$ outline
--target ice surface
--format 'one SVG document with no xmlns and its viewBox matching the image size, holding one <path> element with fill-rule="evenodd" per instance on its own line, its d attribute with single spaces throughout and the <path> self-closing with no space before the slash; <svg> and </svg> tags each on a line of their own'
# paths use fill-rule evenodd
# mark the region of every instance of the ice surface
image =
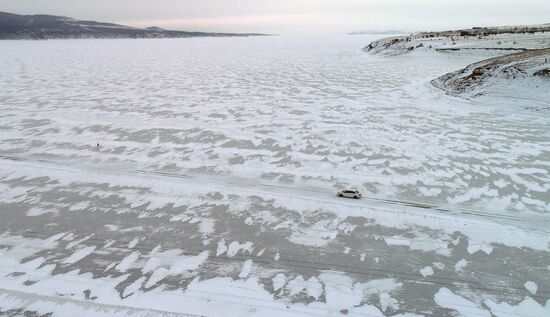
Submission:
<svg viewBox="0 0 550 317">
<path fill-rule="evenodd" d="M 427 277 L 433 275 L 434 273 L 433 269 L 431 267 L 427 266 L 428 267 L 425 267 L 419 271 L 422 275 L 422 276 Z"/>
<path fill-rule="evenodd" d="M 533 104 L 527 99 L 523 105 L 490 104 L 474 107 L 469 102 L 444 96 L 422 85 L 428 80 L 476 60 L 476 56 L 464 55 L 451 59 L 429 55 L 404 59 L 382 59 L 362 54 L 358 48 L 367 37 L 350 41 L 323 39 L 316 46 L 306 39 L 218 39 L 226 49 L 214 49 L 218 44 L 209 40 L 188 42 L 160 40 L 154 46 L 145 41 L 57 41 L 50 44 L 39 42 L 3 42 L 3 50 L 0 101 L 3 108 L 1 120 L 3 128 L 0 153 L 28 159 L 32 157 L 79 165 L 91 163 L 120 164 L 119 172 L 130 166 L 184 172 L 197 169 L 257 179 L 264 173 L 295 175 L 290 183 L 320 186 L 328 192 L 338 186 L 353 185 L 371 196 L 482 208 L 495 213 L 510 211 L 548 212 L 549 168 L 546 156 L 548 141 L 547 118 L 524 108 Z M 172 203 L 171 198 L 158 198 L 146 207 L 152 210 Z M 75 211 L 88 209 L 85 201 L 70 205 Z M 334 58 L 339 50 L 345 50 L 345 58 Z M 316 67 L 295 67 L 311 61 Z M 134 206 L 140 206 L 142 197 L 136 197 Z M 109 58 L 114 54 L 125 58 Z M 248 53 L 242 54 L 241 44 Z"/>
<path fill-rule="evenodd" d="M 55 212 L 54 210 L 50 210 L 39 208 L 35 208 L 33 207 L 27 211 L 27 215 L 30 216 L 38 216 L 51 212 Z"/>
<path fill-rule="evenodd" d="M 242 269 L 239 275 L 240 278 L 246 279 L 249 275 L 251 271 L 253 262 L 252 260 L 246 260 L 243 265 Z"/>
<path fill-rule="evenodd" d="M 90 247 L 86 247 L 78 250 L 65 260 L 64 261 L 65 263 L 72 264 L 77 262 L 81 260 L 92 253 L 95 249 L 95 245 Z"/>
<path fill-rule="evenodd" d="M 512 317 L 521 316 L 527 313 L 529 317 L 547 317 L 550 313 L 550 303 L 548 300 L 545 305 L 542 305 L 536 301 L 531 298 L 527 297 L 516 305 L 511 305 L 507 303 L 497 303 L 489 299 L 484 302 L 491 310 L 494 315 L 498 317 Z"/>
<path fill-rule="evenodd" d="M 534 295 L 537 293 L 538 288 L 537 284 L 531 281 L 527 281 L 524 285 L 527 290 Z"/>
<path fill-rule="evenodd" d="M 222 240 L 218 241 L 217 247 L 216 256 L 219 256 L 224 253 L 227 252 L 228 249 L 226 245 L 225 246 L 225 241 L 224 239 L 220 239 Z"/>
<path fill-rule="evenodd" d="M 186 271 L 191 271 L 195 270 L 199 267 L 205 262 L 209 255 L 209 251 L 204 251 L 199 254 L 195 256 L 182 256 L 181 259 L 176 261 L 170 268 L 169 273 L 174 275 L 181 274 Z"/>
<path fill-rule="evenodd" d="M 139 258 L 140 254 L 140 252 L 136 251 L 134 251 L 123 259 L 115 268 L 119 271 L 122 272 L 126 272 L 135 261 Z"/>
<path fill-rule="evenodd" d="M 547 232 L 550 177 L 548 113 L 528 110 L 530 99 L 509 103 L 487 99 L 477 103 L 447 96 L 428 85 L 429 80 L 478 60 L 471 53 L 448 56 L 424 54 L 388 59 L 364 55 L 359 49 L 372 38 L 358 36 L 351 38 L 263 38 L 136 41 L 125 40 L 2 42 L 0 61 L 0 265 L 0 312 L 19 307 L 38 314 L 107 315 L 111 313 L 151 316 L 184 313 L 213 316 L 242 315 L 313 316 L 453 316 L 459 313 L 540 314 L 547 311 L 550 238 Z M 363 200 L 337 199 L 335 191 L 351 186 L 364 192 Z M 535 281 L 539 288 L 535 292 L 526 281 Z"/>
<path fill-rule="evenodd" d="M 240 243 L 237 241 L 233 241 L 228 245 L 227 250 L 227 255 L 231 257 L 237 255 L 241 250 L 246 251 L 249 253 L 252 253 L 253 247 L 253 243 L 249 241 L 244 243 Z"/>
<path fill-rule="evenodd" d="M 486 310 L 479 307 L 474 303 L 460 296 L 455 294 L 447 288 L 441 288 L 435 295 L 435 301 L 439 306 L 453 309 L 460 313 L 461 316 L 468 317 L 491 317 L 491 313 Z"/>
<path fill-rule="evenodd" d="M 461 260 L 457 262 L 454 266 L 456 272 L 462 272 L 467 265 L 468 263 L 465 259 L 461 259 Z"/>
<path fill-rule="evenodd" d="M 281 289 L 286 283 L 286 278 L 284 274 L 280 273 L 279 273 L 272 278 L 273 285 L 273 289 L 275 292 Z"/>
</svg>

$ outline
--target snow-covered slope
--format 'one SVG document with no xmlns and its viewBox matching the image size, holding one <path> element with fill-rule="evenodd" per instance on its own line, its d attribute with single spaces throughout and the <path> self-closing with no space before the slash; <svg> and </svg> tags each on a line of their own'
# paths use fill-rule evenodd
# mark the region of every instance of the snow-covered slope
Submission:
<svg viewBox="0 0 550 317">
<path fill-rule="evenodd" d="M 516 53 L 488 59 L 468 65 L 466 68 L 446 74 L 432 81 L 433 85 L 453 95 L 469 96 L 474 97 L 490 94 L 511 95 L 542 102 L 550 100 L 550 48 Z"/>
<path fill-rule="evenodd" d="M 516 31 L 514 28 L 504 29 L 501 31 L 489 31 L 482 29 L 476 29 L 441 32 L 427 32 L 408 35 L 384 38 L 373 42 L 362 49 L 371 54 L 377 54 L 391 56 L 400 55 L 416 51 L 429 51 L 448 52 L 469 50 L 480 51 L 491 51 L 492 54 L 501 55 L 516 51 L 524 51 L 543 48 L 550 47 L 550 26 L 543 25 L 536 28 L 540 32 L 524 32 L 524 29 L 518 28 Z"/>
<path fill-rule="evenodd" d="M 507 102 L 511 104 L 520 99 L 536 102 L 535 107 L 548 106 L 547 102 L 550 98 L 550 32 L 546 32 L 550 26 L 546 25 L 493 28 L 476 28 L 468 30 L 464 30 L 441 32 L 430 32 L 380 39 L 369 44 L 363 50 L 374 55 L 394 56 L 408 54 L 435 56 L 454 58 L 458 56 L 468 56 L 478 61 L 456 71 L 445 74 L 431 81 L 433 85 L 452 95 L 469 98 L 476 97 L 492 98 L 489 103 L 499 103 L 501 98 L 506 98 Z"/>
</svg>

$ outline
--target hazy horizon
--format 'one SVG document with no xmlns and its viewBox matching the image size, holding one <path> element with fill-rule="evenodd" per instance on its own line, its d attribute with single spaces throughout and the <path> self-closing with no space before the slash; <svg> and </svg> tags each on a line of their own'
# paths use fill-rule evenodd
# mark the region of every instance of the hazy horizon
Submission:
<svg viewBox="0 0 550 317">
<path fill-rule="evenodd" d="M 230 32 L 254 32 L 284 34 L 331 34 L 370 30 L 382 31 L 389 29 L 408 31 L 453 29 L 476 26 L 538 24 L 550 22 L 550 1 L 541 0 L 515 1 L 503 1 L 489 0 L 481 2 L 473 0 L 459 1 L 446 1 L 424 0 L 415 1 L 399 0 L 384 1 L 380 0 L 357 1 L 351 0 L 308 0 L 296 1 L 286 0 L 257 2 L 250 0 L 237 0 L 230 2 L 218 0 L 193 1 L 177 0 L 120 0 L 115 3 L 107 0 L 84 1 L 80 0 L 23 0 L 15 2 L 10 0 L 0 0 L 0 11 L 21 14 L 46 14 L 68 16 L 75 18 L 111 22 L 139 27 L 156 26 L 178 30 Z"/>
</svg>

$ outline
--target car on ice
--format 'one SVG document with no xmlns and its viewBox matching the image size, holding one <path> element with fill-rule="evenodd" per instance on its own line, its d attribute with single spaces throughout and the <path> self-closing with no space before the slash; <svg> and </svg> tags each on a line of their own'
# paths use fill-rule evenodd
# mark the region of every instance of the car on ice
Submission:
<svg viewBox="0 0 550 317">
<path fill-rule="evenodd" d="M 338 198 L 339 197 L 343 197 L 350 198 L 359 199 L 362 197 L 360 192 L 356 190 L 342 190 L 337 193 Z"/>
</svg>

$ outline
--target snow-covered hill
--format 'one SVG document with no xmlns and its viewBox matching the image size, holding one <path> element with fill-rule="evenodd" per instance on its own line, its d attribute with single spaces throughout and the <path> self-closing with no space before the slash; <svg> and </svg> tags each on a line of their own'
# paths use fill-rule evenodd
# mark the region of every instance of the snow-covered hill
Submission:
<svg viewBox="0 0 550 317">
<path fill-rule="evenodd" d="M 139 28 L 111 23 L 79 20 L 68 17 L 47 15 L 21 15 L 3 12 L 0 12 L 0 39 L 56 39 L 79 38 L 181 38 L 185 37 L 224 36 L 241 36 L 260 35 L 258 34 L 216 33 L 176 31 L 172 30 L 165 30 L 157 27 Z"/>
<path fill-rule="evenodd" d="M 550 46 L 550 23 L 546 24 L 526 26 L 482 27 L 475 27 L 471 29 L 466 29 L 436 32 L 420 32 L 408 35 L 384 38 L 373 42 L 362 49 L 365 51 L 373 54 L 392 55 L 401 55 L 418 49 L 429 50 L 447 51 L 472 50 L 479 49 L 500 51 L 537 49 Z"/>
<path fill-rule="evenodd" d="M 536 102 L 536 106 L 546 106 L 550 96 L 550 24 L 543 25 L 487 28 L 476 28 L 465 30 L 438 32 L 426 32 L 381 39 L 373 42 L 362 49 L 370 54 L 388 56 L 395 56 L 407 54 L 438 56 L 449 58 L 466 55 L 480 61 L 471 64 L 464 68 L 441 76 L 431 81 L 433 85 L 452 95 L 470 98 L 475 97 L 506 98 L 510 101 L 521 99 Z M 496 100 L 489 100 L 492 104 Z"/>
<path fill-rule="evenodd" d="M 521 96 L 521 98 L 544 102 L 550 101 L 550 48 L 528 51 L 501 56 L 488 59 L 468 65 L 466 68 L 446 74 L 432 81 L 433 85 L 453 95 L 469 96 L 474 97 L 488 95 L 498 95 Z"/>
</svg>

